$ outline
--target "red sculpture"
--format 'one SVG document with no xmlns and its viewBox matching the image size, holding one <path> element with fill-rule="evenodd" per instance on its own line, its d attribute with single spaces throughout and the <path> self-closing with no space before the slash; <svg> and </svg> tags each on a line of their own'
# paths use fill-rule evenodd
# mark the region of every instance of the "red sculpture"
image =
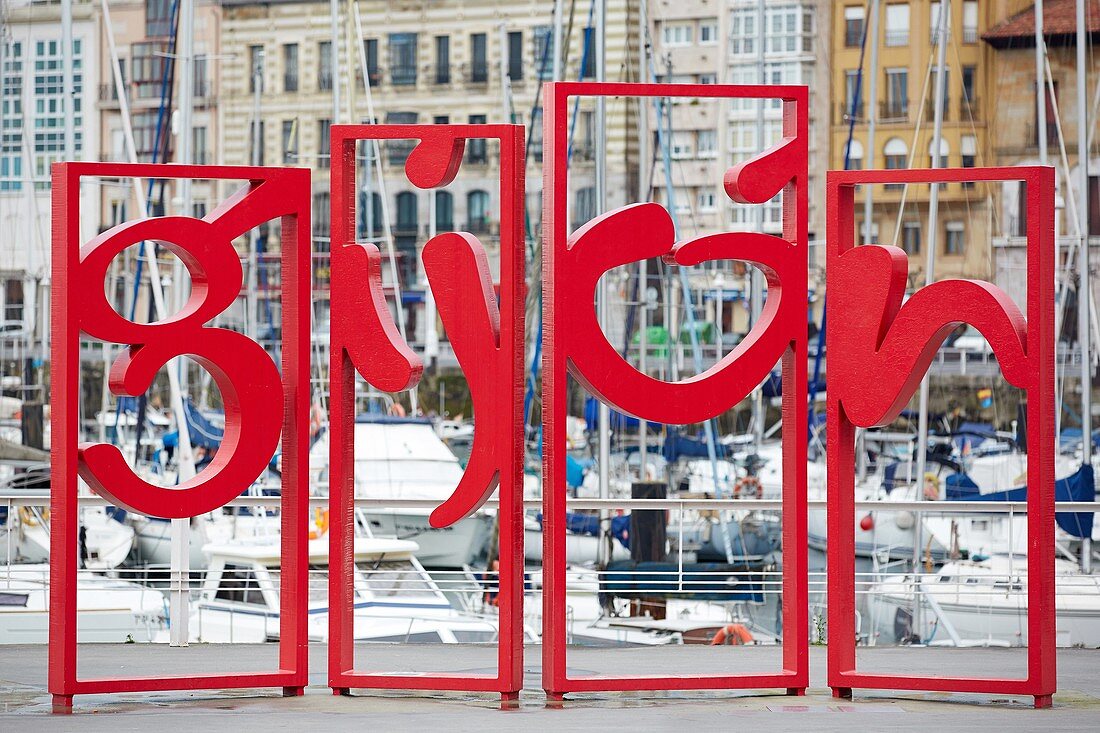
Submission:
<svg viewBox="0 0 1100 733">
<path fill-rule="evenodd" d="M 522 515 L 523 451 L 522 407 L 524 288 L 523 204 L 524 200 L 523 127 L 514 125 L 340 125 L 332 127 L 333 176 L 331 392 L 330 409 L 330 513 L 331 517 L 329 683 L 335 693 L 346 694 L 353 688 L 397 688 L 500 692 L 503 698 L 515 700 L 522 686 L 523 519 Z M 497 301 L 484 249 L 475 236 L 464 232 L 438 234 L 423 247 L 424 267 L 450 342 L 469 383 L 477 424 L 470 461 L 453 495 L 433 512 L 429 520 L 434 527 L 446 527 L 473 514 L 499 486 L 498 672 L 494 675 L 437 673 L 408 675 L 355 671 L 353 637 L 352 559 L 354 499 L 353 470 L 354 381 L 356 372 L 378 389 L 394 392 L 416 385 L 423 370 L 419 359 L 402 340 L 388 310 L 381 279 L 380 254 L 374 245 L 355 243 L 352 225 L 356 190 L 355 147 L 358 140 L 418 140 L 405 165 L 406 177 L 417 187 L 431 189 L 449 184 L 458 172 L 467 138 L 496 139 L 500 145 L 501 247 L 500 306 Z"/>
<path fill-rule="evenodd" d="M 836 696 L 849 697 L 855 687 L 997 693 L 1035 696 L 1035 707 L 1049 707 L 1055 686 L 1054 509 L 1054 297 L 1054 179 L 1051 167 L 1022 167 L 828 172 L 827 334 L 829 371 L 827 416 L 828 484 L 828 624 L 829 634 L 828 681 Z M 960 323 L 974 325 L 990 343 L 1008 383 L 1027 391 L 1028 453 L 1028 676 L 1022 680 L 859 673 L 856 669 L 854 541 L 854 428 L 889 424 L 909 401 L 943 341 Z M 1023 180 L 1027 188 L 1027 319 L 1005 293 L 987 281 L 944 280 L 918 290 L 902 305 L 908 274 L 908 256 L 899 248 L 875 245 L 855 246 L 854 188 L 861 184 Z"/>
<path fill-rule="evenodd" d="M 53 165 L 53 278 L 51 290 L 52 360 L 52 451 L 49 685 L 57 711 L 69 711 L 74 694 L 238 687 L 282 687 L 285 694 L 300 694 L 306 682 L 306 548 L 308 397 L 310 176 L 306 169 L 81 163 Z M 244 492 L 263 471 L 282 440 L 282 565 L 279 670 L 265 673 L 190 675 L 79 679 L 76 673 L 77 474 L 84 479 L 94 492 L 127 509 L 157 517 L 186 518 L 212 511 Z M 194 478 L 169 489 L 150 484 L 133 473 L 116 447 L 104 444 L 78 444 L 79 344 L 81 334 L 128 346 L 111 367 L 108 386 L 117 395 L 142 395 L 158 370 L 174 357 L 188 355 L 210 372 L 222 393 L 226 423 L 224 439 L 211 464 Z M 169 215 L 120 224 L 83 245 L 80 238 L 79 190 L 81 177 L 138 178 L 197 178 L 247 181 L 243 188 L 203 219 Z M 203 326 L 233 303 L 242 287 L 242 267 L 231 241 L 275 217 L 282 220 L 282 373 L 259 345 L 237 332 Z M 104 297 L 103 281 L 111 261 L 125 247 L 147 240 L 156 240 L 182 259 L 192 279 L 192 295 L 181 312 L 156 323 L 138 324 L 119 316 Z"/>
<path fill-rule="evenodd" d="M 807 91 L 805 87 L 596 83 L 553 83 L 548 85 L 544 137 L 546 144 L 544 235 L 544 549 L 543 686 L 552 698 L 574 691 L 781 687 L 800 695 L 808 684 L 806 618 L 808 599 L 806 567 L 807 335 L 805 309 L 807 282 Z M 783 626 L 792 631 L 785 638 L 783 671 L 769 675 L 675 676 L 652 674 L 570 677 L 566 668 L 565 527 L 566 508 L 565 457 L 566 373 L 573 375 L 588 391 L 615 408 L 648 420 L 682 424 L 706 420 L 734 406 L 759 384 L 781 358 L 783 365 L 784 523 Z M 658 204 L 643 203 L 603 214 L 569 235 L 567 228 L 569 97 L 577 96 L 739 98 L 783 99 L 783 137 L 777 145 L 726 173 L 725 188 L 733 201 L 762 204 L 783 191 L 785 216 L 782 237 L 743 232 L 724 233 L 677 243 L 670 215 Z M 768 296 L 761 318 L 744 341 L 706 372 L 671 384 L 638 372 L 612 347 L 598 324 L 593 304 L 597 281 L 612 267 L 659 256 L 682 267 L 716 259 L 743 259 L 761 267 L 768 281 Z"/>
</svg>

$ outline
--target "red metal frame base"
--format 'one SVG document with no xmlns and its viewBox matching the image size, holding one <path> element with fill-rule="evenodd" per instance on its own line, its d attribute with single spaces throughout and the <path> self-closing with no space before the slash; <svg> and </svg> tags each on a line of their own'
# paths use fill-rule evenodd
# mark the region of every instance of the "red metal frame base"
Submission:
<svg viewBox="0 0 1100 733">
<path fill-rule="evenodd" d="M 546 86 L 543 251 L 544 363 L 543 367 L 544 503 L 543 686 L 552 700 L 567 692 L 767 688 L 794 689 L 808 687 L 806 483 L 807 423 L 807 336 L 805 324 L 805 296 L 807 285 L 807 197 L 808 91 L 806 87 L 608 83 L 551 83 Z M 777 674 L 685 675 L 568 676 L 567 667 L 565 516 L 566 508 L 565 456 L 568 373 L 589 392 L 616 409 L 641 418 L 671 424 L 697 423 L 711 418 L 738 403 L 768 375 L 779 360 L 783 365 L 783 625 L 788 632 L 783 648 L 783 669 Z M 677 243 L 671 216 L 658 204 L 643 203 L 603 214 L 570 235 L 567 228 L 569 99 L 580 96 L 780 99 L 784 107 L 783 137 L 776 146 L 726 171 L 724 182 L 728 197 L 737 202 L 763 204 L 782 191 L 784 204 L 783 237 L 735 231 Z M 719 259 L 747 260 L 764 270 L 769 285 L 765 315 L 744 342 L 705 373 L 676 383 L 659 381 L 632 368 L 610 344 L 597 321 L 593 303 L 599 277 L 612 268 L 657 256 L 682 267 Z"/>
<path fill-rule="evenodd" d="M 52 168 L 53 210 L 51 312 L 51 395 L 53 432 L 51 506 L 49 685 L 55 708 L 68 712 L 74 694 L 265 687 L 299 689 L 307 685 L 307 482 L 310 279 L 310 175 L 307 169 L 95 163 L 56 163 Z M 93 491 L 128 509 L 156 517 L 185 518 L 211 511 L 246 490 L 265 468 L 282 440 L 280 638 L 278 671 L 259 673 L 77 679 L 77 476 L 84 478 Z M 78 401 L 80 392 L 79 351 L 81 333 L 112 343 L 128 345 L 112 366 L 108 385 L 115 394 L 138 395 L 147 389 L 157 370 L 177 356 L 190 356 L 214 376 L 225 404 L 226 435 L 210 467 L 175 488 L 161 488 L 138 479 L 113 445 L 79 444 Z M 245 185 L 202 220 L 180 216 L 151 218 L 119 224 L 85 244 L 80 235 L 80 184 L 82 176 L 121 179 L 208 179 L 245 181 Z M 242 287 L 242 268 L 231 241 L 271 219 L 281 219 L 282 368 L 280 372 L 258 344 L 237 333 L 204 325 L 235 301 Z M 180 313 L 149 325 L 130 322 L 115 312 L 104 296 L 103 279 L 113 258 L 128 245 L 156 239 L 183 259 L 192 279 L 191 297 Z"/>
<path fill-rule="evenodd" d="M 827 307 L 829 370 L 827 417 L 828 489 L 828 626 L 832 642 L 828 647 L 828 682 L 835 694 L 850 695 L 852 688 L 919 690 L 1035 696 L 1037 705 L 1045 703 L 1056 690 L 1054 550 L 1054 458 L 1057 450 L 1054 428 L 1054 300 L 1055 264 L 1053 167 L 1021 166 L 1017 167 L 911 170 L 829 171 L 827 178 L 827 277 L 831 292 Z M 867 674 L 856 671 L 854 539 L 855 513 L 855 428 L 889 424 L 909 401 L 945 338 L 960 324 L 974 325 L 989 341 L 1007 382 L 1027 393 L 1028 610 L 1027 677 L 1019 679 Z M 856 185 L 1023 181 L 1026 186 L 1027 258 L 1027 320 L 1016 304 L 994 284 L 971 280 L 943 280 L 917 290 L 903 304 L 908 272 L 908 256 L 898 248 L 875 245 L 856 246 L 854 195 Z"/>
<path fill-rule="evenodd" d="M 524 330 L 524 130 L 519 125 L 337 125 L 332 127 L 332 314 L 330 366 L 330 483 L 329 684 L 336 692 L 356 688 L 498 692 L 507 700 L 522 688 L 523 622 L 523 443 L 522 406 Z M 356 143 L 360 140 L 410 140 L 418 141 L 404 165 L 407 178 L 415 186 L 429 190 L 449 184 L 458 172 L 467 138 L 498 140 L 500 148 L 500 296 L 498 303 L 484 250 L 472 233 L 442 233 L 423 246 L 424 267 L 448 337 L 469 384 L 478 425 L 470 460 L 455 491 L 429 518 L 434 527 L 446 527 L 475 513 L 499 486 L 498 670 L 496 674 L 425 673 L 413 675 L 354 670 L 353 575 L 351 551 L 354 541 L 354 383 L 356 371 L 379 390 L 394 392 L 410 388 L 421 378 L 422 363 L 401 338 L 389 312 L 381 282 L 380 254 L 375 247 L 356 243 L 353 226 L 358 190 L 356 183 Z"/>
</svg>

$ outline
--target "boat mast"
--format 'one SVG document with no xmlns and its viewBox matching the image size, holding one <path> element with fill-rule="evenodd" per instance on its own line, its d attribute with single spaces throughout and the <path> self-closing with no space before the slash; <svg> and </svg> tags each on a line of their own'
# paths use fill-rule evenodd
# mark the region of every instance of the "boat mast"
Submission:
<svg viewBox="0 0 1100 733">
<path fill-rule="evenodd" d="M 1077 0 L 1076 6 L 1077 26 L 1076 40 L 1078 131 L 1078 166 L 1080 199 L 1081 203 L 1077 209 L 1080 242 L 1078 276 L 1078 312 L 1077 325 L 1081 356 L 1081 376 L 1082 462 L 1086 465 L 1091 465 L 1092 445 L 1092 430 L 1091 426 L 1092 408 L 1091 392 L 1092 382 L 1090 307 L 1091 295 L 1088 219 L 1088 148 L 1086 72 L 1086 46 L 1088 38 L 1086 23 L 1086 10 L 1084 0 Z M 1082 571 L 1089 572 L 1091 568 L 1091 538 L 1083 538 L 1080 557 Z"/>
<path fill-rule="evenodd" d="M 605 128 L 606 102 L 604 96 L 597 96 L 595 102 L 595 183 L 596 213 L 600 216 L 606 209 L 607 202 L 606 173 L 606 133 Z M 602 400 L 598 400 L 599 495 L 601 499 L 609 498 L 610 428 L 610 407 Z M 606 82 L 606 0 L 592 0 L 595 4 L 594 21 L 596 82 Z M 601 278 L 598 287 L 598 311 L 600 323 L 606 328 L 609 319 L 607 278 Z M 598 567 L 605 567 L 610 555 L 608 544 L 601 539 L 598 548 Z M 610 513 L 605 509 L 600 509 L 601 529 L 606 528 Z"/>
<path fill-rule="evenodd" d="M 936 169 L 942 167 L 942 139 L 945 87 L 946 48 L 950 14 L 950 0 L 941 0 L 937 31 L 937 75 L 934 91 L 934 125 L 932 143 L 931 168 Z M 915 500 L 922 501 L 924 492 L 924 476 L 926 468 L 928 441 L 928 420 L 929 378 L 926 372 L 920 382 L 916 484 L 917 488 Z M 939 185 L 933 181 L 930 186 L 928 229 L 928 242 L 925 271 L 925 287 L 933 283 L 936 247 L 938 242 Z M 913 572 L 917 582 L 918 593 L 914 608 L 914 632 L 919 629 L 918 619 L 921 604 L 919 590 L 920 554 L 922 539 L 922 520 L 920 512 L 916 512 L 914 527 Z"/>
<path fill-rule="evenodd" d="M 763 441 L 765 412 L 762 385 L 757 385 L 752 394 L 751 411 L 754 449 L 758 452 Z M 763 305 L 763 294 L 764 280 L 759 267 L 750 267 L 750 329 L 755 327 L 761 316 Z M 765 56 L 766 30 L 766 0 L 758 0 L 757 40 L 757 57 L 759 84 L 766 84 Z M 764 136 L 764 110 L 768 100 L 758 99 L 756 106 L 755 140 L 757 149 L 761 150 L 765 149 Z M 765 205 L 759 205 L 754 208 L 756 231 L 763 232 L 765 221 Z"/>
<path fill-rule="evenodd" d="M 189 595 L 190 523 L 188 519 L 172 519 L 170 533 L 170 550 L 171 582 L 169 602 L 170 623 L 170 647 L 188 646 L 189 632 L 187 620 L 189 611 Z M 194 0 L 180 0 L 177 45 L 179 72 L 179 95 L 178 162 L 187 166 L 193 162 L 192 135 L 194 25 Z M 176 258 L 173 267 L 173 300 L 177 311 L 184 306 L 182 261 Z M 186 177 L 180 180 L 181 215 L 191 216 L 191 181 Z M 176 373 L 180 391 L 187 388 L 187 369 L 185 357 L 178 357 L 169 365 L 168 370 Z M 176 423 L 186 423 L 186 416 L 180 413 Z M 190 448 L 189 431 L 185 428 L 180 428 L 180 439 L 187 432 Z M 180 480 L 184 474 L 183 463 L 181 459 Z M 193 464 L 187 473 L 194 474 Z"/>
<path fill-rule="evenodd" d="M 870 162 L 868 167 L 874 168 L 874 159 L 877 107 L 878 102 L 877 91 L 878 69 L 878 23 L 880 11 L 879 0 L 871 0 L 868 33 L 866 38 L 870 43 L 870 71 L 868 83 L 868 104 L 867 154 Z M 872 242 L 873 207 L 873 194 L 874 186 L 868 184 L 865 188 L 863 244 L 868 244 Z"/>
<path fill-rule="evenodd" d="M 638 96 L 638 202 L 648 202 L 650 198 L 649 182 L 647 174 L 649 166 L 643 170 L 643 161 L 649 161 L 648 138 L 648 115 L 646 98 Z M 639 355 L 639 371 L 643 374 L 647 374 L 648 329 L 649 325 L 648 304 L 648 260 L 642 259 L 638 261 L 639 295 L 640 304 Z M 638 82 L 647 81 L 648 63 L 648 9 L 646 0 L 640 0 L 639 5 L 638 34 Z M 638 439 L 639 451 L 638 481 L 647 481 L 646 472 L 648 452 L 647 439 L 648 428 L 646 420 L 639 419 Z"/>
</svg>

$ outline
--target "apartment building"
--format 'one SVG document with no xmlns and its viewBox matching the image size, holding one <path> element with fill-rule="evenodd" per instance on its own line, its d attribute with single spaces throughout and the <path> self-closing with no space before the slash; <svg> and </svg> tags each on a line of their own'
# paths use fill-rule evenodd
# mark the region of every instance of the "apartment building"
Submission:
<svg viewBox="0 0 1100 733">
<path fill-rule="evenodd" d="M 933 149 L 934 93 L 936 86 L 936 39 L 941 3 L 922 0 L 883 3 L 838 2 L 834 10 L 832 84 L 834 92 L 831 167 L 835 169 L 931 167 Z M 971 167 L 991 163 L 987 122 L 989 98 L 984 91 L 989 80 L 988 51 L 979 38 L 996 17 L 994 3 L 954 0 L 949 3 L 941 161 L 943 167 Z M 939 187 L 939 213 L 936 228 L 935 277 L 963 276 L 992 277 L 990 186 L 982 184 L 955 183 Z M 878 243 L 895 244 L 909 253 L 911 285 L 923 284 L 929 237 L 929 186 L 878 185 L 861 189 L 857 196 L 856 217 L 860 232 L 865 232 L 863 203 L 869 192 L 873 202 L 870 239 Z M 868 8 L 878 6 L 877 33 L 872 36 Z M 869 140 L 869 124 L 873 116 L 876 124 L 873 148 Z M 870 98 L 871 74 L 877 86 L 875 98 Z M 871 68 L 871 55 L 877 55 L 877 68 Z"/>
<path fill-rule="evenodd" d="M 66 120 L 63 99 L 61 4 L 28 0 L 9 0 L 0 7 L 0 309 L 0 344 L 25 343 L 26 334 L 35 337 L 41 356 L 46 342 L 50 248 L 50 166 L 64 156 Z M 73 0 L 73 98 L 70 106 L 73 122 L 75 155 L 78 159 L 93 160 L 99 156 L 99 129 L 94 100 L 98 76 L 98 37 L 93 3 L 88 0 Z M 98 231 L 95 186 L 88 185 L 81 188 L 82 232 L 90 237 Z"/>
<path fill-rule="evenodd" d="M 762 3 L 758 0 L 660 0 L 652 4 L 655 77 L 669 83 L 788 84 L 810 87 L 809 177 L 811 265 L 816 262 L 824 232 L 824 171 L 827 167 L 830 136 L 828 91 L 830 47 L 821 37 L 830 29 L 831 3 L 815 0 Z M 666 130 L 661 136 L 655 136 L 653 162 L 643 162 L 643 172 L 653 165 L 653 197 L 674 209 L 682 238 L 723 231 L 760 231 L 782 234 L 782 193 L 762 206 L 736 204 L 728 199 L 722 185 L 723 173 L 731 166 L 761 152 L 781 139 L 782 111 L 779 100 L 723 100 L 675 99 L 667 110 L 651 110 L 650 128 Z M 702 298 L 707 301 L 706 317 L 714 321 L 721 333 L 744 333 L 749 325 L 747 269 L 731 264 L 697 276 Z M 668 183 L 660 137 L 668 139 L 672 185 Z"/>
<path fill-rule="evenodd" d="M 1088 233 L 1093 263 L 1100 262 L 1100 159 L 1090 154 L 1087 192 L 1081 192 L 1078 111 L 1076 49 L 1076 9 L 1074 0 L 1046 0 L 1044 7 L 1044 32 L 1051 79 L 1045 87 L 1047 162 L 1056 168 L 1056 228 L 1062 260 L 1077 241 L 1077 227 L 1073 214 L 1082 204 L 1088 208 Z M 990 129 L 990 144 L 996 165 L 1032 165 L 1040 163 L 1037 91 L 1035 65 L 1035 16 L 1033 3 L 1019 0 L 997 0 L 994 4 L 999 21 L 981 35 L 990 59 L 989 96 L 1001 119 L 1017 121 Z M 1013 181 L 1001 185 L 995 210 L 996 282 L 1021 303 L 1024 297 L 1026 257 L 1025 236 L 1027 223 L 1023 186 Z M 1087 18 L 1090 43 L 1100 42 L 1100 2 L 1089 2 Z M 1100 59 L 1089 53 L 1087 75 L 1089 100 L 1095 91 L 1095 80 L 1100 72 Z M 1064 336 L 1072 340 L 1076 323 L 1076 310 L 1070 303 L 1064 321 Z M 1090 121 L 1089 137 L 1095 138 L 1096 119 Z M 1094 302 L 1100 293 L 1092 276 Z M 1064 145 L 1068 170 L 1060 151 Z"/>
<path fill-rule="evenodd" d="M 530 215 L 537 217 L 541 208 L 542 106 L 540 85 L 552 78 L 553 2 L 547 0 L 360 3 L 362 37 L 343 2 L 334 48 L 328 2 L 223 0 L 223 85 L 220 96 L 225 162 L 303 165 L 313 168 L 316 320 L 322 329 L 328 316 L 326 296 L 329 223 L 329 131 L 331 124 L 370 121 L 362 70 L 365 64 L 377 123 L 527 123 L 531 139 L 526 181 Z M 412 143 L 388 143 L 382 146 L 383 182 L 372 176 L 369 191 L 362 191 L 356 214 L 358 239 L 382 241 L 384 216 L 387 212 L 395 243 L 407 337 L 414 344 L 424 343 L 429 325 L 423 315 L 426 284 L 417 254 L 429 231 L 430 194 L 435 196 L 435 230 L 471 230 L 485 243 L 494 272 L 499 258 L 499 152 L 493 142 L 470 141 L 457 179 L 443 191 L 423 192 L 407 182 L 402 168 Z M 634 200 L 637 187 L 633 117 L 629 105 L 607 104 L 608 209 Z M 596 214 L 593 169 L 595 132 L 592 101 L 582 100 L 575 117 L 570 182 L 572 223 L 577 226 Z M 622 3 L 610 3 L 607 14 L 606 63 L 608 80 L 622 80 L 637 21 Z M 586 15 L 576 15 L 567 45 L 563 79 L 595 78 L 595 34 Z M 367 145 L 360 150 L 360 181 L 366 182 Z M 334 89 L 339 91 L 340 109 L 334 113 Z M 529 221 L 536 234 L 540 221 Z"/>
</svg>

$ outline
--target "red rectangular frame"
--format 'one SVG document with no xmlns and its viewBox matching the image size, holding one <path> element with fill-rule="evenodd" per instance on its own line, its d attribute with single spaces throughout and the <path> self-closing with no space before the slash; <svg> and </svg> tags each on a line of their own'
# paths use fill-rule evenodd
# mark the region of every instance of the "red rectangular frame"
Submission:
<svg viewBox="0 0 1100 733">
<path fill-rule="evenodd" d="M 853 688 L 1005 694 L 1035 697 L 1035 707 L 1050 707 L 1056 687 L 1054 550 L 1054 458 L 1056 447 L 1054 428 L 1054 304 L 1055 264 L 1053 168 L 1037 166 L 983 168 L 831 171 L 827 173 L 827 273 L 839 265 L 839 256 L 855 245 L 854 189 L 858 185 L 889 184 L 1023 181 L 1027 186 L 1027 346 L 1029 367 L 1035 368 L 1032 386 L 1026 390 L 1028 401 L 1028 626 L 1027 677 L 1012 679 L 859 673 L 856 669 L 854 539 L 855 510 L 854 487 L 854 426 L 844 415 L 837 392 L 828 392 L 827 422 L 829 459 L 827 580 L 829 603 L 828 683 L 836 697 L 851 697 Z"/>
<path fill-rule="evenodd" d="M 53 165 L 51 325 L 51 395 L 53 431 L 51 509 L 49 685 L 55 712 L 71 712 L 74 694 L 180 690 L 280 687 L 285 695 L 301 695 L 308 682 L 306 539 L 308 508 L 307 468 L 309 395 L 308 390 L 311 296 L 310 291 L 310 210 L 309 169 L 112 163 L 60 163 Z M 282 375 L 284 411 L 282 431 L 282 566 L 279 669 L 268 672 L 229 673 L 81 679 L 77 677 L 77 615 L 76 590 L 78 513 L 77 490 L 80 314 L 69 307 L 70 276 L 75 273 L 80 253 L 80 181 L 82 177 L 229 180 L 264 182 L 282 178 L 292 196 L 298 197 L 298 208 L 282 231 L 297 233 L 293 241 L 284 241 L 281 252 L 283 315 Z"/>
<path fill-rule="evenodd" d="M 809 683 L 808 654 L 807 498 L 805 481 L 807 402 L 793 396 L 806 394 L 807 366 L 807 339 L 804 333 L 792 340 L 793 347 L 783 356 L 783 415 L 784 466 L 783 519 L 784 572 L 782 581 L 784 628 L 794 630 L 786 635 L 783 647 L 783 670 L 772 674 L 696 675 L 671 676 L 656 674 L 570 677 L 567 668 L 565 533 L 567 498 L 565 478 L 565 439 L 568 332 L 556 328 L 554 279 L 569 277 L 561 268 L 559 251 L 564 249 L 568 237 L 567 204 L 568 194 L 568 107 L 570 97 L 666 97 L 778 99 L 795 106 L 798 135 L 808 135 L 808 88 L 804 86 L 570 82 L 547 83 L 543 134 L 545 145 L 543 234 L 544 340 L 543 428 L 544 432 L 544 533 L 543 686 L 549 698 L 557 700 L 571 692 L 783 688 L 791 695 L 803 695 Z M 800 185 L 792 202 L 784 201 L 784 214 L 793 216 L 796 243 L 806 246 L 808 235 L 808 193 L 806 185 Z"/>
<path fill-rule="evenodd" d="M 355 241 L 354 213 L 356 206 L 355 144 L 361 140 L 423 140 L 425 133 L 445 128 L 457 138 L 496 140 L 500 143 L 500 349 L 510 349 L 508 370 L 513 397 L 508 418 L 512 441 L 506 462 L 500 467 L 499 498 L 499 610 L 498 667 L 496 674 L 428 673 L 402 674 L 356 670 L 354 657 L 352 552 L 355 523 L 341 519 L 354 514 L 354 488 L 349 466 L 334 460 L 330 466 L 330 598 L 329 685 L 335 694 L 349 694 L 351 689 L 449 690 L 500 693 L 503 699 L 516 700 L 523 685 L 523 434 L 522 413 L 524 286 L 524 126 L 505 124 L 446 125 L 334 125 L 331 130 L 332 172 L 332 249 Z M 343 345 L 333 340 L 330 357 L 330 439 L 335 446 L 353 440 L 354 406 L 354 371 Z M 442 155 L 438 162 L 445 162 L 447 150 L 430 150 L 415 162 L 419 171 L 430 155 Z"/>
</svg>

